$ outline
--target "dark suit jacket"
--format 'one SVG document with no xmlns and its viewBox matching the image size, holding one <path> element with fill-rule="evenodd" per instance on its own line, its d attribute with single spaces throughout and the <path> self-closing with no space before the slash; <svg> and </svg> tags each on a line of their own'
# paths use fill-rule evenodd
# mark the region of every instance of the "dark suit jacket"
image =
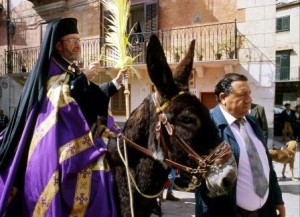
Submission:
<svg viewBox="0 0 300 217">
<path fill-rule="evenodd" d="M 265 111 L 263 106 L 256 104 L 252 103 L 251 106 L 251 113 L 257 120 L 263 131 L 263 135 L 266 141 L 267 141 L 268 137 L 268 125 L 266 116 Z"/>
<path fill-rule="evenodd" d="M 270 170 L 270 175 L 269 196 L 266 203 L 262 209 L 262 215 L 259 217 L 277 217 L 276 213 L 275 204 L 283 204 L 282 196 L 275 171 L 274 172 L 272 161 L 269 154 L 265 140 L 264 140 L 262 131 L 260 127 L 257 127 L 258 124 L 256 119 L 252 115 L 247 115 L 246 117 L 253 129 L 257 137 L 261 140 L 265 147 L 269 162 Z M 205 185 L 200 185 L 200 192 L 205 204 L 208 208 L 207 212 L 202 215 L 198 215 L 196 216 L 223 217 L 236 217 L 236 184 L 229 195 L 213 198 L 208 198 L 206 195 L 207 189 Z M 228 124 L 218 105 L 210 111 L 211 117 L 215 123 L 219 131 L 219 135 L 226 141 L 231 145 L 235 159 L 238 166 L 240 150 L 236 140 Z M 202 200 L 196 197 L 196 203 Z M 244 196 L 247 197 L 247 195 Z"/>
<path fill-rule="evenodd" d="M 290 114 L 288 114 L 286 109 L 285 109 L 281 112 L 280 117 L 282 122 L 285 123 L 283 122 L 288 122 L 292 124 L 293 125 L 296 120 L 295 111 L 291 109 L 290 112 Z"/>
</svg>

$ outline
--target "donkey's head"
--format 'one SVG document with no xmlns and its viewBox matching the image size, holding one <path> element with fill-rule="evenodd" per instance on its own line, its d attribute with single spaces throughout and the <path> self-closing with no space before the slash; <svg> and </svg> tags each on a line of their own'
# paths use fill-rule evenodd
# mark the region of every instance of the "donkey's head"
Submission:
<svg viewBox="0 0 300 217">
<path fill-rule="evenodd" d="M 189 79 L 192 70 L 194 53 L 195 41 L 191 42 L 187 55 L 185 57 L 176 68 L 173 75 L 168 64 L 162 47 L 157 37 L 153 35 L 150 39 L 147 50 L 147 56 L 146 60 L 149 76 L 154 85 L 156 90 L 152 96 L 153 102 L 156 108 L 157 118 L 155 141 L 152 148 L 154 152 L 158 152 L 157 156 L 164 156 L 166 163 L 176 168 L 176 166 L 173 162 L 179 163 L 178 169 L 199 180 L 203 178 L 205 179 L 210 192 L 210 196 L 214 196 L 226 193 L 236 178 L 236 165 L 229 145 L 223 142 L 218 135 L 216 127 L 210 117 L 209 110 L 200 101 L 197 97 L 189 92 Z"/>
</svg>

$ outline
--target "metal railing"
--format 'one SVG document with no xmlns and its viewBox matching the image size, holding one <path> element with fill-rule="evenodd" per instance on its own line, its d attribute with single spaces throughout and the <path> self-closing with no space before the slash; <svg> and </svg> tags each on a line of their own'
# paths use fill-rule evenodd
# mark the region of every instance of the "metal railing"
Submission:
<svg viewBox="0 0 300 217">
<path fill-rule="evenodd" d="M 156 32 L 145 32 L 133 34 L 129 39 L 132 45 L 128 50 L 131 56 L 138 56 L 135 60 L 134 64 L 145 64 L 145 54 L 147 45 L 152 34 L 157 34 L 161 42 L 165 52 L 166 57 L 169 63 L 175 63 L 181 60 L 186 53 L 190 43 L 194 39 L 196 40 L 195 55 L 195 61 L 214 61 L 220 59 L 238 58 L 238 50 L 241 46 L 241 38 L 237 33 L 236 23 L 233 22 L 209 25 L 205 25 L 182 28 L 164 30 L 160 30 Z M 5 74 L 26 72 L 30 72 L 38 57 L 39 51 L 39 47 L 31 47 L 33 48 L 28 48 L 9 51 L 5 51 Z M 80 66 L 84 68 L 88 66 L 92 62 L 99 61 L 101 53 L 110 56 L 116 56 L 109 47 L 105 46 L 105 38 L 98 37 L 96 38 L 82 39 L 81 47 L 82 55 L 82 62 Z M 102 67 L 108 67 L 112 65 L 102 62 Z M 217 57 L 219 53 L 222 57 Z"/>
<path fill-rule="evenodd" d="M 23 73 L 30 72 L 34 65 L 38 57 L 39 53 L 40 47 L 30 47 L 32 48 L 18 49 L 14 50 L 10 52 L 5 51 L 5 62 L 4 66 L 5 66 L 4 74 L 21 73 Z"/>
<path fill-rule="evenodd" d="M 275 80 L 277 81 L 280 80 L 289 80 L 290 76 L 290 67 L 280 67 L 276 68 Z"/>
<path fill-rule="evenodd" d="M 5 65 L 5 56 L 1 55 L 0 56 L 0 75 L 5 73 L 6 68 Z"/>
<path fill-rule="evenodd" d="M 279 81 L 277 82 L 284 81 L 299 81 L 300 79 L 300 68 L 299 66 L 295 66 L 293 67 L 278 67 L 276 68 L 275 81 Z"/>
</svg>

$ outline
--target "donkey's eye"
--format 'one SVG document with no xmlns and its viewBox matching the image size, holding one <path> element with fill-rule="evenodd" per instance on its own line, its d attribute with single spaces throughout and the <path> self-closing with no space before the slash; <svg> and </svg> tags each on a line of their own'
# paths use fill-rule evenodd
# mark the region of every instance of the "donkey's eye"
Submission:
<svg viewBox="0 0 300 217">
<path fill-rule="evenodd" d="M 195 123 L 195 120 L 193 118 L 186 116 L 182 116 L 184 117 L 180 117 L 179 120 L 181 123 L 186 124 L 191 124 Z"/>
</svg>

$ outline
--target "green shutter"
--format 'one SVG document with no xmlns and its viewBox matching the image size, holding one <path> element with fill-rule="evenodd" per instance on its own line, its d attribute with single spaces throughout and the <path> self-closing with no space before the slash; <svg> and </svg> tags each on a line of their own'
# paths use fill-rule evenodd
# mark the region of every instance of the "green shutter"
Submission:
<svg viewBox="0 0 300 217">
<path fill-rule="evenodd" d="M 288 15 L 287 17 L 283 17 L 282 20 L 282 30 L 285 31 L 289 31 L 290 29 L 290 18 Z"/>
<path fill-rule="evenodd" d="M 280 75 L 281 63 L 280 59 L 281 61 L 281 55 L 278 55 L 277 53 L 276 58 L 276 69 L 275 80 L 280 80 Z"/>
<path fill-rule="evenodd" d="M 282 52 L 278 52 L 276 55 L 276 74 L 275 76 L 276 80 L 289 80 L 290 78 L 290 52 L 288 51 L 284 51 Z"/>
<path fill-rule="evenodd" d="M 290 16 L 285 16 L 287 17 L 281 17 L 276 19 L 276 32 L 287 31 L 291 30 L 290 29 Z"/>
<path fill-rule="evenodd" d="M 282 18 L 277 18 L 276 21 L 276 29 L 277 33 L 279 31 L 281 31 L 282 27 Z"/>
</svg>

